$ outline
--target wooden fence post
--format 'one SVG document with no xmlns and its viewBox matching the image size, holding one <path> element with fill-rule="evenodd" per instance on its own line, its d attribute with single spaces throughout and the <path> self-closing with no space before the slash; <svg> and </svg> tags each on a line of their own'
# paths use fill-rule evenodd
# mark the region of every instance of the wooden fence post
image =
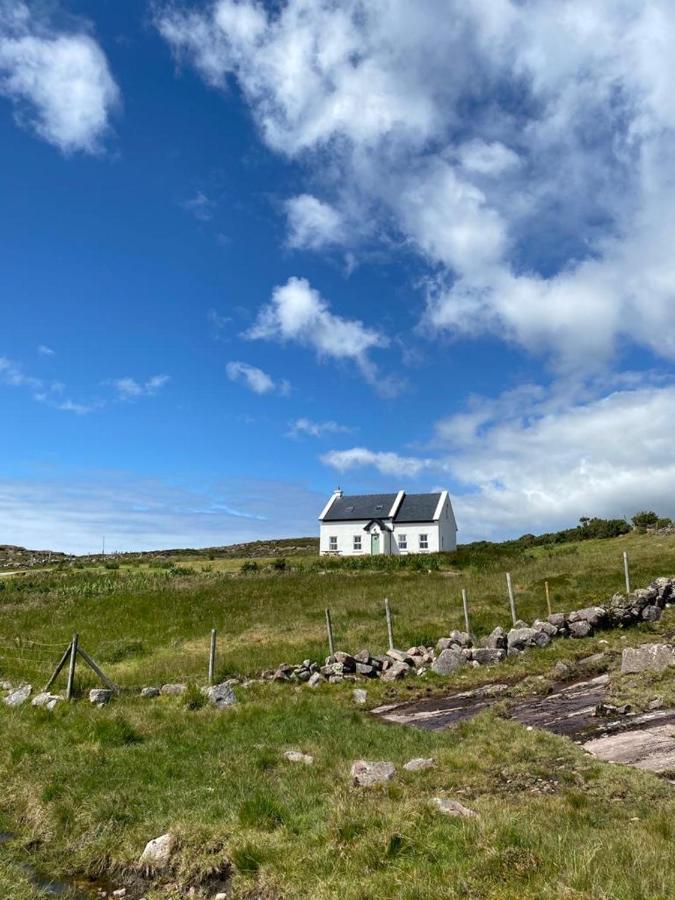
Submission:
<svg viewBox="0 0 675 900">
<path fill-rule="evenodd" d="M 326 626 L 328 639 L 329 651 L 330 656 L 334 656 L 335 651 L 334 644 L 332 624 L 330 612 L 329 608 L 325 608 L 325 612 Z"/>
<path fill-rule="evenodd" d="M 45 692 L 49 691 L 65 664 L 68 660 L 70 655 L 71 655 L 72 643 L 69 643 L 50 678 L 44 688 Z"/>
<path fill-rule="evenodd" d="M 211 630 L 210 641 L 209 661 L 208 668 L 208 681 L 210 685 L 213 684 L 215 671 L 216 653 L 216 647 L 217 633 L 215 628 Z"/>
<path fill-rule="evenodd" d="M 385 598 L 384 602 L 388 636 L 389 649 L 393 651 L 394 647 L 392 620 L 388 598 Z"/>
<path fill-rule="evenodd" d="M 549 584 L 547 580 L 544 583 L 545 588 L 546 600 L 547 604 L 548 614 L 550 617 L 552 614 L 552 610 L 550 597 Z"/>
<path fill-rule="evenodd" d="M 626 550 L 623 553 L 624 568 L 625 580 L 626 592 L 630 593 L 631 591 L 628 556 Z"/>
<path fill-rule="evenodd" d="M 470 627 L 469 614 L 468 600 L 466 588 L 461 590 L 462 598 L 466 633 L 471 637 L 471 631 Z"/>
<path fill-rule="evenodd" d="M 511 613 L 513 626 L 515 627 L 517 620 L 515 602 L 513 589 L 511 577 L 511 574 L 507 572 L 506 577 Z"/>
<path fill-rule="evenodd" d="M 70 655 L 66 696 L 67 701 L 71 700 L 73 695 L 74 681 L 77 655 L 78 651 L 79 636 L 76 632 L 72 638 Z"/>
</svg>

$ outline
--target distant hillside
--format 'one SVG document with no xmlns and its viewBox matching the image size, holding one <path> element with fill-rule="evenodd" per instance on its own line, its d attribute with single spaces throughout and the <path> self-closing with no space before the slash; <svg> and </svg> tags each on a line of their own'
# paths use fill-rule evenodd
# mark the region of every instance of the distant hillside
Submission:
<svg viewBox="0 0 675 900">
<path fill-rule="evenodd" d="M 216 547 L 198 548 L 178 548 L 154 551 L 114 554 L 115 559 L 129 560 L 165 559 L 178 557 L 204 559 L 235 558 L 267 558 L 319 554 L 319 538 L 305 537 L 272 540 L 264 540 Z M 100 560 L 100 554 L 90 554 L 79 556 L 48 550 L 34 550 L 12 545 L 0 545 L 0 571 L 7 570 L 40 567 L 55 563 L 79 560 L 84 562 Z"/>
</svg>

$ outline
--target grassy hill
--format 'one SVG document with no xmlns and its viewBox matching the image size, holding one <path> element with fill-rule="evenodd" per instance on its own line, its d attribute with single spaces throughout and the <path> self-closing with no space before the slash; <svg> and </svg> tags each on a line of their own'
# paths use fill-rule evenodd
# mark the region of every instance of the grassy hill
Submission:
<svg viewBox="0 0 675 900">
<path fill-rule="evenodd" d="M 468 588 L 474 629 L 479 635 L 510 622 L 504 571 L 512 572 L 520 617 L 545 616 L 544 580 L 550 583 L 554 609 L 571 609 L 600 600 L 623 588 L 622 551 L 628 551 L 635 587 L 675 571 L 675 536 L 631 534 L 617 538 L 536 546 L 476 547 L 410 564 L 380 563 L 384 569 L 353 568 L 351 563 L 286 552 L 286 565 L 267 547 L 256 572 L 246 557 L 120 559 L 107 569 L 98 560 L 0 580 L 0 680 L 42 682 L 74 631 L 125 693 L 102 711 L 83 700 L 48 713 L 27 707 L 0 710 L 0 830 L 13 833 L 13 840 L 0 846 L 0 896 L 37 897 L 22 865 L 63 877 L 105 877 L 113 886 L 128 885 L 129 897 L 184 897 L 190 886 L 207 898 L 232 866 L 232 897 L 345 898 L 396 897 L 665 897 L 675 895 L 675 875 L 667 862 L 675 832 L 675 805 L 669 784 L 645 773 L 597 763 L 566 739 L 526 729 L 491 713 L 449 732 L 434 734 L 387 726 L 353 707 L 350 684 L 310 688 L 264 683 L 238 689 L 239 705 L 223 713 L 175 697 L 141 700 L 138 687 L 172 681 L 205 682 L 210 628 L 219 629 L 218 675 L 254 675 L 270 666 L 325 656 L 324 608 L 330 606 L 339 647 L 383 651 L 387 645 L 382 600 L 391 599 L 397 645 L 429 643 L 463 623 L 460 590 Z M 618 653 L 625 634 L 606 632 L 600 640 L 564 641 L 503 664 L 498 673 L 481 668 L 445 680 L 433 676 L 396 685 L 368 683 L 369 704 L 490 679 L 546 678 L 557 659 Z M 424 773 L 402 773 L 389 786 L 366 793 L 350 786 L 349 767 L 356 758 L 393 760 L 398 767 L 412 756 L 435 756 L 439 767 Z M 136 880 L 136 862 L 147 840 L 170 830 L 180 839 L 171 886 Z M 470 804 L 481 816 L 476 820 L 447 820 L 429 809 L 429 796 L 443 790 Z M 641 626 L 634 640 L 675 635 L 672 609 L 659 624 Z M 290 765 L 282 753 L 293 747 L 313 754 L 313 766 Z M 77 671 L 80 691 L 96 683 L 85 670 Z"/>
</svg>

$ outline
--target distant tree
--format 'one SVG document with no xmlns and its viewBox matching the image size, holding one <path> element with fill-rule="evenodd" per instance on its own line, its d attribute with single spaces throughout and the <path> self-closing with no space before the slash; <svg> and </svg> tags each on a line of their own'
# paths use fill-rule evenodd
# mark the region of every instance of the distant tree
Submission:
<svg viewBox="0 0 675 900">
<path fill-rule="evenodd" d="M 639 529 L 657 526 L 659 519 L 658 515 L 652 511 L 642 511 L 635 514 L 631 520 L 634 527 Z"/>
</svg>

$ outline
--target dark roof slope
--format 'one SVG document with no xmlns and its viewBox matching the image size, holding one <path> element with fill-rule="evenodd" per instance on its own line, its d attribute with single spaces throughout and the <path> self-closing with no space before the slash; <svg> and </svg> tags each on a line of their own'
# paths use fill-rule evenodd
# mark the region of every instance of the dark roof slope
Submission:
<svg viewBox="0 0 675 900">
<path fill-rule="evenodd" d="M 338 521 L 366 520 L 387 518 L 397 495 L 396 493 L 385 494 L 341 496 L 334 501 L 324 519 L 325 522 Z M 441 494 L 431 493 L 428 494 L 405 494 L 394 519 L 395 522 L 432 522 Z"/>
<path fill-rule="evenodd" d="M 405 494 L 394 520 L 397 523 L 407 522 L 411 523 L 416 522 L 430 522 L 434 520 L 434 516 L 441 494 L 439 493 L 430 493 L 426 494 Z"/>
<path fill-rule="evenodd" d="M 397 495 L 397 493 L 383 494 L 342 496 L 336 499 L 325 516 L 324 521 L 336 521 L 369 520 L 375 518 L 382 518 L 388 516 Z"/>
</svg>

